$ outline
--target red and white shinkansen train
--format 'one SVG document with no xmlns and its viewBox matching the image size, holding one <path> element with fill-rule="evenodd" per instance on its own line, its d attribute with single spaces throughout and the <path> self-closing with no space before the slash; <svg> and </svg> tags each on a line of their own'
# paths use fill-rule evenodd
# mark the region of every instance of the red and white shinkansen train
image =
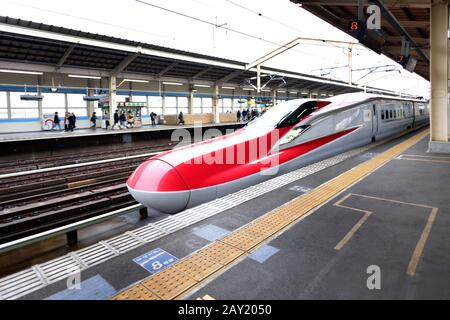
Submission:
<svg viewBox="0 0 450 320">
<path fill-rule="evenodd" d="M 423 126 L 429 124 L 429 111 L 428 104 L 421 100 L 404 99 L 361 93 L 350 93 L 321 100 L 313 99 L 299 99 L 287 101 L 274 106 L 260 117 L 252 121 L 246 126 L 230 134 L 177 148 L 151 158 L 140 165 L 128 179 L 127 184 L 129 191 L 136 200 L 148 208 L 167 213 L 176 213 L 185 209 L 214 199 L 247 187 L 272 177 L 353 148 L 368 144 L 414 127 Z"/>
</svg>

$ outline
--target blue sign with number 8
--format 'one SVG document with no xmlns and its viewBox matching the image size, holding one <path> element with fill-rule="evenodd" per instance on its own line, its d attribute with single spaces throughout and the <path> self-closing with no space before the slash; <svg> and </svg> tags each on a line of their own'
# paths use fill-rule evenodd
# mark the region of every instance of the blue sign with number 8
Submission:
<svg viewBox="0 0 450 320">
<path fill-rule="evenodd" d="M 168 267 L 174 263 L 178 260 L 176 257 L 165 251 L 160 248 L 157 248 L 153 250 L 133 259 L 133 261 L 141 266 L 151 273 L 156 273 Z"/>
</svg>

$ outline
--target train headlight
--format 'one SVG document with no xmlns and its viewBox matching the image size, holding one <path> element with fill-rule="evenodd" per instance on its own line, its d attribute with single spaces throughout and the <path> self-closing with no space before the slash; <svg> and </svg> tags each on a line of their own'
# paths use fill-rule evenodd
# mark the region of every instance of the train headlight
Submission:
<svg viewBox="0 0 450 320">
<path fill-rule="evenodd" d="M 291 142 L 295 139 L 303 132 L 311 126 L 298 126 L 293 128 L 280 139 L 279 144 L 280 146 Z"/>
</svg>

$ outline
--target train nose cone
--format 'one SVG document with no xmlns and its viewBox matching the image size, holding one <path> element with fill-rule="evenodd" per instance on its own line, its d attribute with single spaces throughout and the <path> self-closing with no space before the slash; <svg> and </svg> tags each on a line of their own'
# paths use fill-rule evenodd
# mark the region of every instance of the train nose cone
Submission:
<svg viewBox="0 0 450 320">
<path fill-rule="evenodd" d="M 157 160 L 149 160 L 141 164 L 128 179 L 127 184 L 128 189 L 132 196 L 139 202 L 148 208 L 152 208 L 165 213 L 175 213 L 184 210 L 188 203 L 190 195 L 190 191 L 183 179 L 179 174 L 174 167 L 163 161 Z"/>
</svg>

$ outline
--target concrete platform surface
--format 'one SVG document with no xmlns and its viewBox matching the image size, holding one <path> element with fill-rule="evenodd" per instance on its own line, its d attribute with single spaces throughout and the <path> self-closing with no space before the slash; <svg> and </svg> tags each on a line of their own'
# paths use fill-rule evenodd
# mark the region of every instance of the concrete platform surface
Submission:
<svg viewBox="0 0 450 320">
<path fill-rule="evenodd" d="M 425 137 L 404 152 L 289 227 L 260 244 L 228 266 L 177 298 L 192 299 L 208 296 L 219 299 L 450 299 L 450 243 L 446 239 L 450 225 L 450 202 L 447 191 L 450 180 L 450 156 L 426 153 L 429 138 Z M 377 156 L 411 136 L 409 135 L 379 146 L 251 200 L 175 232 L 126 252 L 82 271 L 79 279 L 81 285 L 78 291 L 69 292 L 70 282 L 66 279 L 60 280 L 22 297 L 24 299 L 109 299 L 121 291 L 165 268 L 172 263 L 191 254 L 288 202 L 298 198 L 337 176 Z M 166 266 L 154 260 L 155 255 L 165 257 Z M 156 223 L 159 218 L 150 218 L 149 222 Z"/>
</svg>

